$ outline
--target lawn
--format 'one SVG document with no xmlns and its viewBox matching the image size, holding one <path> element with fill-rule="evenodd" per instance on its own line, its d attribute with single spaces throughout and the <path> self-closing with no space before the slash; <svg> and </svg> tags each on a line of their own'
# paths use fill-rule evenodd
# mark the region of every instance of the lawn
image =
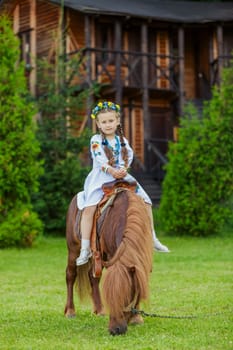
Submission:
<svg viewBox="0 0 233 350">
<path fill-rule="evenodd" d="M 66 299 L 65 270 L 67 254 L 65 240 L 61 238 L 43 238 L 33 249 L 14 249 L 0 250 L 0 280 L 1 284 L 0 301 L 0 349 L 31 349 L 35 350 L 96 349 L 107 350 L 120 349 L 187 350 L 191 349 L 200 350 L 215 350 L 233 349 L 233 319 L 232 315 L 233 305 L 233 239 L 229 236 L 218 238 L 177 238 L 165 237 L 161 240 L 173 251 L 169 254 L 163 253 L 154 254 L 153 271 L 151 275 L 151 298 L 148 304 L 142 305 L 142 309 L 149 313 L 155 313 L 160 315 L 179 316 L 193 315 L 198 317 L 191 319 L 182 319 L 151 317 L 145 317 L 143 325 L 129 326 L 128 331 L 125 335 L 117 337 L 110 336 L 107 331 L 108 317 L 97 317 L 91 313 L 92 308 L 91 304 L 80 305 L 75 296 L 76 307 L 78 315 L 75 319 L 66 319 L 63 314 Z"/>
</svg>

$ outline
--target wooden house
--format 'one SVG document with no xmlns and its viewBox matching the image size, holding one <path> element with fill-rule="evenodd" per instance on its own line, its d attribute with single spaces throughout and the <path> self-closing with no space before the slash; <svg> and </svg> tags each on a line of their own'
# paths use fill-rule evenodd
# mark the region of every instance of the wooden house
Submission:
<svg viewBox="0 0 233 350">
<path fill-rule="evenodd" d="M 158 176 L 166 155 L 168 140 L 176 139 L 180 116 L 186 102 L 191 100 L 199 105 L 211 96 L 211 87 L 220 82 L 222 68 L 229 63 L 233 48 L 233 2 L 205 2 L 153 0 L 120 0 L 116 1 L 102 0 L 0 0 L 0 14 L 6 11 L 13 19 L 14 32 L 20 37 L 22 55 L 29 72 L 28 76 L 31 92 L 36 95 L 37 72 L 34 57 L 51 57 L 54 49 L 53 34 L 54 30 L 59 30 L 61 13 L 63 17 L 63 25 L 67 28 L 63 51 L 69 56 L 83 48 L 86 58 L 85 77 L 87 85 L 96 80 L 102 84 L 100 95 L 102 99 L 113 100 L 121 105 L 123 109 L 122 117 L 125 133 L 134 149 L 136 157 L 135 167 L 144 171 L 152 170 Z M 90 112 L 90 105 L 86 113 Z"/>
</svg>

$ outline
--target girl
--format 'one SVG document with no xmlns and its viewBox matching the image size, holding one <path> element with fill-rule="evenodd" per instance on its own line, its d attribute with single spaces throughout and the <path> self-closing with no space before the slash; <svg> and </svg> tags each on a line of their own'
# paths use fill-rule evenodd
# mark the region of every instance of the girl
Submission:
<svg viewBox="0 0 233 350">
<path fill-rule="evenodd" d="M 79 210 L 83 210 L 80 226 L 82 235 L 80 256 L 76 260 L 76 265 L 82 265 L 86 263 L 92 255 L 90 247 L 90 238 L 94 215 L 97 205 L 103 197 L 102 185 L 115 179 L 119 179 L 123 178 L 127 181 L 136 181 L 127 171 L 133 160 L 133 151 L 124 137 L 120 121 L 120 106 L 111 102 L 99 102 L 92 111 L 91 117 L 96 120 L 97 126 L 99 130 L 99 134 L 94 135 L 91 139 L 90 145 L 93 162 L 93 168 L 85 180 L 84 191 L 78 193 L 78 206 Z M 148 207 L 148 211 L 151 219 L 151 226 L 153 234 L 154 246 L 156 250 L 164 252 L 169 252 L 168 248 L 160 243 L 155 234 L 154 230 L 152 212 L 151 208 L 152 203 L 149 197 L 142 187 L 138 183 L 136 193 L 143 198 Z"/>
</svg>

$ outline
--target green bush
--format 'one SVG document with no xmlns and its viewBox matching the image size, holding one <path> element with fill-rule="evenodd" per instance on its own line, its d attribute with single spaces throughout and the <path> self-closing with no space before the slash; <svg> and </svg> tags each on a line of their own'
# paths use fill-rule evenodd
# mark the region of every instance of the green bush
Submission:
<svg viewBox="0 0 233 350">
<path fill-rule="evenodd" d="M 186 234 L 196 236 L 205 236 L 218 233 L 222 225 L 233 220 L 228 218 L 232 215 L 231 200 L 233 193 L 233 101 L 233 68 L 228 68 L 223 73 L 223 79 L 220 89 L 214 88 L 212 99 L 204 105 L 203 116 L 200 118 L 197 111 L 192 105 L 188 107 L 184 116 L 181 121 L 181 126 L 179 132 L 179 141 L 176 143 L 171 143 L 169 148 L 168 157 L 169 161 L 166 167 L 166 175 L 163 183 L 162 196 L 158 214 L 161 227 L 166 233 L 177 235 Z"/>
<path fill-rule="evenodd" d="M 37 227 L 35 216 L 31 210 L 31 198 L 33 194 L 38 188 L 39 183 L 38 178 L 42 172 L 41 163 L 36 160 L 40 149 L 35 133 L 36 127 L 33 118 L 36 112 L 35 106 L 30 100 L 24 73 L 24 64 L 20 60 L 19 42 L 13 32 L 10 21 L 5 17 L 0 17 L 0 34 L 1 38 L 0 43 L 0 105 L 0 247 L 11 245 L 14 241 L 19 245 L 22 238 L 22 245 L 26 244 L 26 224 L 18 231 L 22 222 L 21 217 L 18 213 L 29 211 L 33 221 Z M 29 230 L 28 235 L 28 240 L 33 241 L 36 234 L 29 226 Z"/>
<path fill-rule="evenodd" d="M 37 214 L 30 209 L 26 205 L 24 208 L 21 204 L 19 208 L 15 208 L 9 212 L 5 219 L 5 221 L 0 224 L 0 248 L 14 246 L 24 247 L 28 247 L 32 246 L 34 242 L 38 237 L 42 235 L 43 231 L 43 225 L 41 221 L 38 217 Z"/>
<path fill-rule="evenodd" d="M 35 195 L 34 202 L 35 207 L 41 219 L 45 225 L 45 229 L 46 233 L 65 235 L 66 215 L 69 203 L 74 195 L 83 188 L 83 183 L 88 171 L 88 167 L 82 167 L 77 156 L 72 155 L 71 157 L 61 160 L 55 164 L 53 168 L 48 171 L 41 177 L 41 185 L 40 192 Z"/>
</svg>

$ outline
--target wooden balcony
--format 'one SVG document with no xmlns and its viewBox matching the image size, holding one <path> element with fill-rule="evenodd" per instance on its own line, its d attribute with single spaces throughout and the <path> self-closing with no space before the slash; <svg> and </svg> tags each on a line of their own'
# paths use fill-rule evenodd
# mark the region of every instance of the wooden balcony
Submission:
<svg viewBox="0 0 233 350">
<path fill-rule="evenodd" d="M 102 84 L 105 88 L 109 87 L 116 90 L 119 89 L 138 90 L 145 88 L 155 92 L 156 91 L 164 94 L 168 93 L 176 96 L 179 94 L 178 77 L 178 57 L 162 55 L 156 55 L 151 53 L 145 54 L 139 52 L 121 51 L 101 49 L 91 48 L 87 48 L 83 50 L 83 56 L 84 56 L 82 72 L 86 75 L 82 77 L 86 82 L 96 81 Z M 72 52 L 68 57 L 74 57 L 78 52 Z"/>
<path fill-rule="evenodd" d="M 120 104 L 123 96 L 127 98 L 134 99 L 142 96 L 143 105 L 148 106 L 148 98 L 155 100 L 163 100 L 177 107 L 181 116 L 185 101 L 189 101 L 197 99 L 202 100 L 207 100 L 211 98 L 211 91 L 213 85 L 219 84 L 222 68 L 228 65 L 233 56 L 221 56 L 209 63 L 209 72 L 208 76 L 203 72 L 196 71 L 192 66 L 192 83 L 190 87 L 185 79 L 184 64 L 184 60 L 176 56 L 127 51 L 122 51 L 92 48 L 86 48 L 80 51 L 76 51 L 69 54 L 68 59 L 73 59 L 81 62 L 78 73 L 73 75 L 72 83 L 79 88 L 90 86 L 93 82 L 97 82 L 101 84 L 101 92 L 102 98 L 108 98 L 112 95 Z M 188 97 L 191 91 L 192 98 Z M 145 116 L 147 112 L 143 110 Z"/>
</svg>

